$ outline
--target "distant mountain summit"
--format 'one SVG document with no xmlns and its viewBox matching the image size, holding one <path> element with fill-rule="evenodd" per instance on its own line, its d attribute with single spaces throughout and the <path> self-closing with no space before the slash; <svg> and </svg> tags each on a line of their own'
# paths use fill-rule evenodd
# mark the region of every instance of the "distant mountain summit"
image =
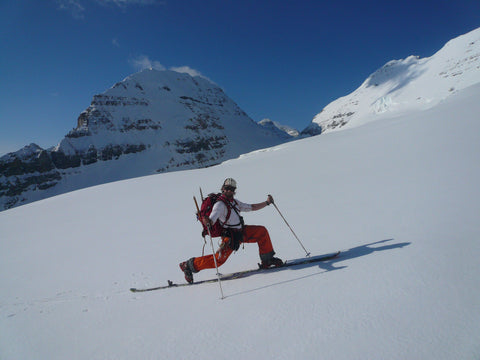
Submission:
<svg viewBox="0 0 480 360">
<path fill-rule="evenodd" d="M 480 82 L 480 28 L 449 41 L 440 51 L 428 58 L 420 58 L 412 56 L 402 60 L 394 60 L 389 62 L 369 76 L 360 87 L 350 94 L 340 98 L 327 105 L 320 113 L 316 115 L 309 126 L 301 133 L 312 135 L 355 126 L 386 116 L 397 116 L 412 111 L 424 110 L 433 107 L 448 97 L 460 90 Z"/>
<path fill-rule="evenodd" d="M 279 123 L 266 118 L 258 122 L 259 125 L 263 126 L 263 127 L 272 131 L 287 139 L 291 139 L 299 136 L 299 131 L 295 129 L 288 126 L 279 124 Z"/>
<path fill-rule="evenodd" d="M 193 77 L 187 74 L 173 71 L 159 71 L 150 69 L 131 75 L 102 94 L 94 96 L 90 106 L 78 116 L 77 125 L 54 147 L 44 150 L 35 144 L 31 144 L 16 152 L 0 157 L 0 209 L 5 209 L 66 192 L 107 182 L 162 172 L 210 166 L 253 150 L 276 145 L 286 140 L 281 135 L 257 124 L 232 100 L 216 85 L 202 77 Z"/>
</svg>

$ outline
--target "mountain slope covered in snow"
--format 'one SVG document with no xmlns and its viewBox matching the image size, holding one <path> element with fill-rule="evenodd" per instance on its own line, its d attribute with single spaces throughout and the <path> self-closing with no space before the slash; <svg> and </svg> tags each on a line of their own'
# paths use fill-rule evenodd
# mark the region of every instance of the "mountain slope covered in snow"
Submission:
<svg viewBox="0 0 480 360">
<path fill-rule="evenodd" d="M 410 112 L 432 108 L 460 90 L 480 82 L 480 28 L 450 41 L 434 55 L 428 58 L 419 58 L 411 55 L 405 59 L 390 61 L 368 77 L 360 87 L 350 94 L 340 98 L 329 104 L 318 114 L 314 118 L 312 122 L 302 133 L 307 134 L 317 134 L 360 125 L 387 116 L 396 116 Z"/>
<path fill-rule="evenodd" d="M 209 358 L 343 360 L 360 359 L 425 360 L 478 359 L 480 355 L 480 252 L 478 215 L 480 211 L 480 169 L 477 162 L 480 151 L 480 88 L 478 84 L 457 92 L 433 108 L 368 124 L 356 128 L 305 139 L 250 153 L 210 168 L 160 174 L 88 188 L 0 212 L 0 289 L 0 359 L 205 359 Z M 333 261 L 260 274 L 223 283 L 225 299 L 221 301 L 217 283 L 138 294 L 131 293 L 128 288 L 166 284 L 167 279 L 180 282 L 184 279 L 177 263 L 201 254 L 203 243 L 192 200 L 201 185 L 204 192 L 217 190 L 225 177 L 233 177 L 238 181 L 237 198 L 246 202 L 259 202 L 270 194 L 307 249 L 314 255 L 342 250 L 341 256 Z M 298 258 L 305 254 L 273 206 L 243 215 L 248 224 L 265 224 L 269 230 L 278 256 L 284 259 Z M 219 269 L 224 273 L 255 267 L 259 257 L 256 244 L 246 244 Z M 215 270 L 207 270 L 195 275 L 197 280 L 215 277 Z"/>
<path fill-rule="evenodd" d="M 161 172 L 210 166 L 252 150 L 272 146 L 286 141 L 285 137 L 258 125 L 225 94 L 221 88 L 204 78 L 173 71 L 159 71 L 150 69 L 131 75 L 102 94 L 94 96 L 92 103 L 78 118 L 76 128 L 71 131 L 53 148 L 45 150 L 33 143 L 16 152 L 0 157 L 0 210 L 85 187 L 118 180 Z"/>
</svg>

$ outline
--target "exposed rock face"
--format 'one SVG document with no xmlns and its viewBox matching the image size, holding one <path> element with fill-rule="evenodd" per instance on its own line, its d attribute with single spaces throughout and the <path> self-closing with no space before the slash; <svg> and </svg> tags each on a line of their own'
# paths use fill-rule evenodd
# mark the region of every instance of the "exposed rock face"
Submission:
<svg viewBox="0 0 480 360">
<path fill-rule="evenodd" d="M 60 179 L 62 175 L 55 169 L 56 167 L 48 151 L 42 149 L 35 144 L 30 144 L 17 152 L 8 154 L 0 159 L 0 172 L 1 176 L 0 189 L 0 195 L 4 208 L 9 208 L 15 205 L 21 199 L 22 194 L 29 189 L 45 190 L 55 185 Z"/>
<path fill-rule="evenodd" d="M 95 95 L 89 107 L 78 116 L 77 125 L 53 148 L 43 149 L 33 143 L 14 153 L 10 153 L 0 158 L 0 210 L 92 185 L 161 172 L 209 166 L 250 151 L 287 141 L 284 137 L 255 123 L 218 86 L 203 78 L 172 71 L 145 70 L 128 77 L 100 95 Z"/>
</svg>

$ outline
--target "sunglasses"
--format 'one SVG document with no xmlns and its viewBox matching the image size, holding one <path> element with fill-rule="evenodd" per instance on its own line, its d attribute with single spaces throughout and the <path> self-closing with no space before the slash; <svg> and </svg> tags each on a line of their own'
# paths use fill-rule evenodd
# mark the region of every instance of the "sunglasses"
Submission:
<svg viewBox="0 0 480 360">
<path fill-rule="evenodd" d="M 236 188 L 232 186 L 224 186 L 224 190 L 226 191 L 230 191 L 235 192 Z"/>
</svg>

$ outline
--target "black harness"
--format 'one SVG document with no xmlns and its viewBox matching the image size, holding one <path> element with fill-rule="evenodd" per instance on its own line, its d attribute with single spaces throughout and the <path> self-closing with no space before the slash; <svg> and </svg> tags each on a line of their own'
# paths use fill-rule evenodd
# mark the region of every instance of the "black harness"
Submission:
<svg viewBox="0 0 480 360">
<path fill-rule="evenodd" d="M 240 243 L 243 242 L 243 229 L 245 225 L 243 217 L 239 215 L 239 211 L 235 205 L 238 205 L 234 199 L 234 205 L 227 199 L 222 199 L 222 202 L 224 202 L 228 208 L 232 209 L 236 213 L 240 220 L 239 224 L 227 225 L 226 223 L 230 216 L 227 216 L 225 222 L 221 224 L 224 229 L 222 233 L 222 238 L 229 238 L 228 245 L 232 250 L 236 251 L 240 248 Z M 241 224 L 241 229 L 235 228 Z"/>
</svg>

